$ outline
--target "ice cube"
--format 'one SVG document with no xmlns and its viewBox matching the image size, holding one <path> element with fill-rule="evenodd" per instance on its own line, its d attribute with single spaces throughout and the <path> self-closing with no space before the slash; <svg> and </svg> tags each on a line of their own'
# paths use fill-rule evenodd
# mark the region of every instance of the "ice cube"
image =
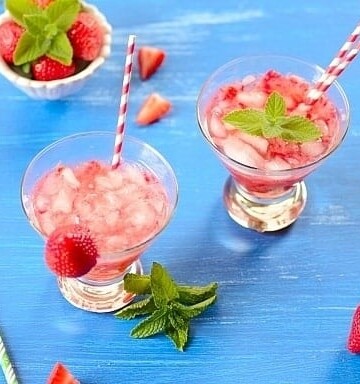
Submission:
<svg viewBox="0 0 360 384">
<path fill-rule="evenodd" d="M 274 158 L 266 162 L 265 166 L 267 170 L 271 170 L 276 171 L 281 170 L 290 169 L 291 167 L 289 163 L 279 156 L 275 156 Z"/>
<path fill-rule="evenodd" d="M 251 108 L 263 109 L 266 101 L 267 99 L 267 95 L 265 92 L 261 91 L 257 91 L 253 90 L 255 91 L 239 92 L 236 97 L 236 98 L 238 102 L 246 107 Z"/>
<path fill-rule="evenodd" d="M 63 178 L 63 180 L 70 188 L 75 189 L 79 188 L 80 187 L 80 183 L 78 179 L 76 177 L 73 171 L 68 167 L 64 167 L 61 171 L 61 175 Z"/>
<path fill-rule="evenodd" d="M 314 160 L 318 158 L 321 154 L 325 152 L 325 148 L 324 144 L 320 141 L 316 141 L 318 142 L 306 142 L 302 144 L 301 145 L 301 153 L 307 156 Z"/>
<path fill-rule="evenodd" d="M 223 144 L 223 150 L 226 155 L 232 159 L 240 163 L 256 168 L 260 168 L 260 169 L 264 168 L 265 159 L 256 150 L 253 146 L 249 145 L 235 137 L 224 139 Z"/>
<path fill-rule="evenodd" d="M 53 197 L 51 205 L 51 209 L 54 213 L 56 212 L 71 213 L 74 199 L 75 199 L 75 191 L 74 193 L 70 193 L 66 191 L 63 189 L 61 189 L 56 196 Z"/>
<path fill-rule="evenodd" d="M 248 144 L 249 144 L 255 148 L 260 154 L 265 155 L 267 151 L 269 143 L 268 143 L 267 139 L 263 138 L 263 137 L 251 135 L 246 133 L 246 132 L 241 131 L 237 131 L 236 134 L 241 140 Z"/>
<path fill-rule="evenodd" d="M 226 128 L 225 128 L 223 123 L 217 115 L 213 114 L 212 115 L 208 124 L 209 130 L 209 134 L 213 137 L 224 138 L 228 135 L 227 134 Z"/>
</svg>

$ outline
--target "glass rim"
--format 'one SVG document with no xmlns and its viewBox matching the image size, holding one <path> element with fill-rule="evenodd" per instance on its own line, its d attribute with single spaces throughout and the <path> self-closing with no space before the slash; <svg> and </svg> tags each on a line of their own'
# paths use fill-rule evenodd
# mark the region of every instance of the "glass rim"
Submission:
<svg viewBox="0 0 360 384">
<path fill-rule="evenodd" d="M 341 144 L 344 140 L 349 129 L 350 121 L 350 108 L 348 99 L 344 90 L 340 83 L 336 79 L 331 86 L 336 88 L 344 104 L 344 111 L 346 118 L 345 123 L 346 125 L 337 143 L 323 156 L 315 160 L 304 165 L 293 168 L 289 168 L 277 170 L 270 170 L 257 168 L 240 162 L 230 157 L 224 153 L 212 142 L 204 131 L 202 126 L 199 106 L 201 98 L 207 87 L 218 74 L 230 68 L 236 64 L 253 60 L 282 60 L 291 62 L 306 66 L 310 69 L 324 73 L 325 69 L 318 65 L 299 58 L 290 56 L 269 54 L 270 55 L 251 55 L 238 57 L 227 62 L 216 69 L 208 76 L 201 88 L 196 103 L 196 113 L 198 125 L 203 136 L 210 145 L 213 150 L 221 157 L 225 158 L 236 165 L 253 172 L 256 171 L 260 175 L 281 176 L 292 171 L 301 171 L 314 166 L 328 158 Z"/>
<path fill-rule="evenodd" d="M 126 135 L 126 140 L 141 146 L 145 148 L 155 155 L 165 166 L 170 173 L 174 188 L 174 195 L 175 197 L 163 226 L 148 238 L 130 247 L 118 251 L 114 251 L 110 253 L 103 254 L 104 256 L 111 254 L 119 255 L 119 257 L 125 256 L 127 253 L 131 253 L 148 245 L 166 228 L 174 215 L 179 199 L 179 187 L 176 175 L 173 168 L 164 156 L 155 148 L 149 144 L 141 140 L 130 135 Z M 87 137 L 106 136 L 115 138 L 116 134 L 115 132 L 107 131 L 86 131 L 65 136 L 51 143 L 38 152 L 31 160 L 26 167 L 20 182 L 20 198 L 22 209 L 31 226 L 45 241 L 48 237 L 39 230 L 30 219 L 25 204 L 24 198 L 26 195 L 24 192 L 24 184 L 29 171 L 36 163 L 40 159 L 47 153 L 61 144 L 78 138 Z"/>
</svg>

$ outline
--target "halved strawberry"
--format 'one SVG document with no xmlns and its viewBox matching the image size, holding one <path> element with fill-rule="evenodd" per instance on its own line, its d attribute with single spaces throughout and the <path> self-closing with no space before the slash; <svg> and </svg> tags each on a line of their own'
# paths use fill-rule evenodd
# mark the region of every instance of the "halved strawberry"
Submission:
<svg viewBox="0 0 360 384">
<path fill-rule="evenodd" d="M 73 49 L 73 53 L 74 57 L 88 61 L 92 61 L 99 55 L 103 42 L 104 33 L 96 18 L 90 12 L 80 12 L 75 21 L 67 33 L 69 39 Z"/>
<path fill-rule="evenodd" d="M 168 113 L 171 107 L 171 103 L 166 99 L 157 93 L 152 93 L 145 101 L 142 106 L 136 117 L 136 122 L 141 125 L 147 125 L 152 123 L 158 120 Z"/>
<path fill-rule="evenodd" d="M 359 305 L 356 309 L 352 319 L 351 328 L 349 333 L 347 347 L 348 345 L 348 350 L 353 353 L 358 354 L 360 353 L 360 307 Z"/>
<path fill-rule="evenodd" d="M 74 378 L 70 371 L 63 364 L 59 362 L 57 362 L 54 366 L 48 378 L 47 383 L 48 384 L 80 384 L 80 382 Z"/>
<path fill-rule="evenodd" d="M 60 79 L 68 77 L 74 74 L 76 69 L 74 63 L 67 65 L 61 63 L 46 56 L 42 56 L 31 64 L 31 68 L 33 79 L 41 81 L 48 81 Z"/>
<path fill-rule="evenodd" d="M 12 20 L 8 20 L 0 25 L 0 54 L 7 63 L 12 64 L 14 63 L 14 53 L 18 42 L 24 31 L 26 30 L 22 27 Z"/>
<path fill-rule="evenodd" d="M 158 69 L 162 64 L 164 60 L 166 55 L 164 51 L 158 48 L 149 46 L 144 46 L 139 49 L 138 54 L 138 63 L 140 76 L 142 80 L 146 80 L 152 76 Z"/>
<path fill-rule="evenodd" d="M 58 228 L 50 235 L 46 243 L 45 252 L 45 260 L 50 270 L 59 276 L 72 277 L 79 277 L 84 275 L 90 271 L 95 266 L 98 255 L 97 249 L 89 230 L 77 224 Z"/>
</svg>

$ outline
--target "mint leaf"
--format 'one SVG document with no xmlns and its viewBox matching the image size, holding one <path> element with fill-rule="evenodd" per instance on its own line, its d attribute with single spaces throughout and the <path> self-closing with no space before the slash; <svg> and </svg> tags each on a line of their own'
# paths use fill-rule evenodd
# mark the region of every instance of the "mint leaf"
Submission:
<svg viewBox="0 0 360 384">
<path fill-rule="evenodd" d="M 181 313 L 184 318 L 188 318 L 189 319 L 195 317 L 199 315 L 203 312 L 209 307 L 216 301 L 216 295 L 214 295 L 206 299 L 193 305 L 187 306 L 177 302 L 173 304 L 176 309 Z"/>
<path fill-rule="evenodd" d="M 45 10 L 47 16 L 50 22 L 56 25 L 58 29 L 62 31 L 62 32 L 66 32 L 71 26 L 75 20 L 80 10 L 80 2 L 77 0 L 58 0 L 51 3 Z"/>
<path fill-rule="evenodd" d="M 274 123 L 276 122 L 278 117 L 284 116 L 286 111 L 286 106 L 284 98 L 277 92 L 272 92 L 267 99 L 265 106 L 265 111 L 266 117 L 269 121 Z"/>
<path fill-rule="evenodd" d="M 30 14 L 28 15 L 24 15 L 23 19 L 24 21 L 25 28 L 27 29 L 27 32 L 35 37 L 39 36 L 38 35 L 43 33 L 44 29 L 48 23 L 48 19 L 43 15 L 39 14 L 32 15 Z"/>
<path fill-rule="evenodd" d="M 157 309 L 155 305 L 154 301 L 152 297 L 149 297 L 142 300 L 133 303 L 115 313 L 115 317 L 124 319 L 128 320 L 140 315 L 144 315 L 152 313 Z"/>
<path fill-rule="evenodd" d="M 142 275 L 130 273 L 127 273 L 124 278 L 124 289 L 128 292 L 130 292 L 138 295 L 151 294 L 151 290 L 150 277 L 149 275 Z"/>
<path fill-rule="evenodd" d="M 15 20 L 18 23 L 23 26 L 25 26 L 24 15 L 33 15 L 41 13 L 41 9 L 36 6 L 35 3 L 30 0 L 6 0 L 5 3 L 5 8 L 9 11 L 11 15 Z"/>
<path fill-rule="evenodd" d="M 186 344 L 188 340 L 189 330 L 189 322 L 185 322 L 183 328 L 179 328 L 177 329 L 172 326 L 173 325 L 168 325 L 165 329 L 165 333 L 173 342 L 175 346 L 178 350 L 183 351 Z"/>
<path fill-rule="evenodd" d="M 152 266 L 151 273 L 151 288 L 155 303 L 158 308 L 160 308 L 168 304 L 172 300 L 177 299 L 179 296 L 176 285 L 164 267 L 159 264 L 154 262 Z"/>
<path fill-rule="evenodd" d="M 321 132 L 319 128 L 312 122 L 306 118 L 301 116 L 289 116 L 286 122 L 282 124 L 282 129 L 281 138 L 286 141 L 303 142 L 313 141 L 319 139 L 321 136 Z"/>
<path fill-rule="evenodd" d="M 317 140 L 321 137 L 321 131 L 312 121 L 302 116 L 286 116 L 286 104 L 284 99 L 278 92 L 272 92 L 269 96 L 266 102 L 264 111 L 249 108 L 232 111 L 223 117 L 224 121 L 245 132 L 251 135 L 264 137 L 268 139 L 273 138 L 280 138 L 283 140 L 293 142 L 305 142 Z"/>
<path fill-rule="evenodd" d="M 16 48 L 14 54 L 14 65 L 20 65 L 31 62 L 31 61 L 35 60 L 46 53 L 46 48 L 47 48 L 46 44 L 41 44 L 38 38 L 25 31 L 19 40 Z"/>
<path fill-rule="evenodd" d="M 50 47 L 47 52 L 47 56 L 51 57 L 51 58 L 60 62 L 66 65 L 70 65 L 72 61 L 73 49 L 69 40 L 66 34 L 63 32 L 56 35 L 53 39 Z"/>
<path fill-rule="evenodd" d="M 252 109 L 243 109 L 239 110 L 236 110 L 229 113 L 223 118 L 224 121 L 245 132 L 251 135 L 260 136 L 262 135 L 262 130 L 263 126 L 267 123 L 266 117 L 263 111 L 260 111 Z"/>
<path fill-rule="evenodd" d="M 144 320 L 140 322 L 137 326 L 135 326 L 131 332 L 131 336 L 138 338 L 143 338 L 151 336 L 156 334 L 164 330 L 167 322 L 168 312 L 167 308 L 163 306 L 163 308 L 155 310 L 152 315 L 148 317 Z"/>
<path fill-rule="evenodd" d="M 283 130 L 282 126 L 278 124 L 274 124 L 268 123 L 264 125 L 262 132 L 263 132 L 263 136 L 268 139 L 277 137 L 281 137 Z"/>
<path fill-rule="evenodd" d="M 215 295 L 218 285 L 217 283 L 212 283 L 208 285 L 201 287 L 194 287 L 190 286 L 178 285 L 179 302 L 185 305 L 190 305 L 195 304 L 209 298 L 210 297 Z"/>
</svg>

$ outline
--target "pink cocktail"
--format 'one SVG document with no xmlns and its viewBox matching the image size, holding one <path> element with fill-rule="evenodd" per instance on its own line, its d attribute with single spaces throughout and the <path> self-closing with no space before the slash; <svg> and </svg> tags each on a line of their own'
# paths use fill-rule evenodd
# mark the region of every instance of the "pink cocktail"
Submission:
<svg viewBox="0 0 360 384">
<path fill-rule="evenodd" d="M 305 206 L 307 195 L 303 179 L 338 147 L 346 133 L 349 119 L 348 101 L 338 82 L 312 106 L 307 103 L 308 93 L 323 72 L 321 68 L 290 58 L 269 56 L 238 59 L 227 64 L 215 72 L 205 84 L 198 99 L 198 120 L 202 132 L 209 143 L 231 175 L 225 186 L 224 201 L 230 216 L 241 225 L 261 231 L 274 231 L 285 227 L 295 221 Z M 301 116 L 315 124 L 320 133 L 320 137 L 304 142 L 276 137 L 269 137 L 253 134 L 226 121 L 226 116 L 236 110 L 248 110 L 263 111 L 270 96 L 275 93 L 280 94 L 285 104 L 285 116 Z"/>
<path fill-rule="evenodd" d="M 124 274 L 128 272 L 141 273 L 142 269 L 139 258 L 158 234 L 164 229 L 171 217 L 177 202 L 177 185 L 175 176 L 170 166 L 162 156 L 148 145 L 130 137 L 127 137 L 120 166 L 115 169 L 111 168 L 111 158 L 114 135 L 109 133 L 92 132 L 84 134 L 74 135 L 59 141 L 39 153 L 30 164 L 25 174 L 22 185 L 22 195 L 23 207 L 30 222 L 37 231 L 46 239 L 57 229 L 73 224 L 78 224 L 88 229 L 95 241 L 99 256 L 94 267 L 85 275 L 78 278 L 59 277 L 58 282 L 63 295 L 74 305 L 84 309 L 100 312 L 115 310 L 130 301 L 132 296 L 123 291 L 122 282 Z"/>
</svg>

